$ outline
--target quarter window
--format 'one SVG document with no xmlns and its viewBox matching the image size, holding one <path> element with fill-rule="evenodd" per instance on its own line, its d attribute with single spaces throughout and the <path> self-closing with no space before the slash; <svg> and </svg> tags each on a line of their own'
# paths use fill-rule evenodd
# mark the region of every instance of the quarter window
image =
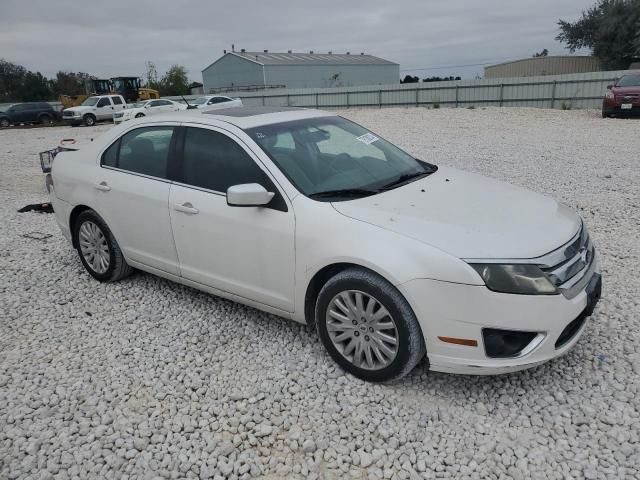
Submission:
<svg viewBox="0 0 640 480">
<path fill-rule="evenodd" d="M 160 178 L 167 178 L 167 166 L 170 147 L 174 127 L 147 127 L 133 130 L 127 133 L 105 151 L 102 157 L 102 165 L 114 167 L 132 172 Z"/>
<path fill-rule="evenodd" d="M 259 183 L 269 190 L 273 185 L 266 175 L 240 145 L 224 134 L 210 130 L 195 128 L 186 128 L 183 161 L 183 183 L 224 193 L 230 186 L 251 183 Z"/>
</svg>

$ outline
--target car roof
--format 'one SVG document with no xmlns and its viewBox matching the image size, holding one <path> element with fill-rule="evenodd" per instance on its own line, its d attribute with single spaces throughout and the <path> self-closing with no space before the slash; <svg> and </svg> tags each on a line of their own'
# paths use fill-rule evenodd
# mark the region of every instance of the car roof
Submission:
<svg viewBox="0 0 640 480">
<path fill-rule="evenodd" d="M 253 106 L 241 106 L 221 109 L 209 110 L 204 111 L 195 109 L 175 112 L 169 114 L 150 116 L 148 122 L 161 120 L 170 121 L 191 122 L 215 125 L 217 120 L 237 126 L 242 129 L 246 129 L 266 125 L 311 118 L 335 116 L 335 114 L 324 111 L 297 107 Z"/>
</svg>

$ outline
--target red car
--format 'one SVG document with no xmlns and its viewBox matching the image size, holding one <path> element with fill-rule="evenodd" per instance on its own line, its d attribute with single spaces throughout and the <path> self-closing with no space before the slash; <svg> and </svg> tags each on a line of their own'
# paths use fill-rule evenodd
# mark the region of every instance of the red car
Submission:
<svg viewBox="0 0 640 480">
<path fill-rule="evenodd" d="M 608 91 L 603 99 L 602 110 L 602 117 L 621 116 L 640 114 L 640 74 L 629 74 L 621 77 L 615 84 L 607 86 Z"/>
</svg>

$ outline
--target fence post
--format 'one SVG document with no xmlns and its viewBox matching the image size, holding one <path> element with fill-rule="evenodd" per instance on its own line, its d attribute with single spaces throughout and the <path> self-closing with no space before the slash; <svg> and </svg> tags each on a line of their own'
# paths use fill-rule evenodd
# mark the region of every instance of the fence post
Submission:
<svg viewBox="0 0 640 480">
<path fill-rule="evenodd" d="M 378 92 L 378 99 L 379 107 L 381 110 L 382 106 L 382 91 L 381 88 Z"/>
<path fill-rule="evenodd" d="M 316 108 L 319 108 L 319 96 L 317 92 L 316 91 L 315 98 Z"/>
<path fill-rule="evenodd" d="M 290 106 L 290 96 L 291 95 L 287 94 L 287 106 Z"/>
<path fill-rule="evenodd" d="M 419 105 L 419 88 L 416 87 L 415 92 L 415 104 L 417 108 Z"/>
<path fill-rule="evenodd" d="M 264 106 L 266 105 L 265 101 L 266 99 L 265 95 L 262 95 L 262 105 Z"/>
<path fill-rule="evenodd" d="M 349 91 L 347 91 L 346 94 L 346 106 L 348 109 L 350 105 L 349 96 Z"/>
<path fill-rule="evenodd" d="M 500 86 L 500 101 L 499 106 L 502 107 L 503 105 L 503 98 L 504 88 L 504 84 L 501 83 Z"/>
<path fill-rule="evenodd" d="M 455 108 L 458 108 L 459 104 L 459 87 L 457 84 L 455 87 Z"/>
<path fill-rule="evenodd" d="M 552 89 L 551 108 L 553 109 L 555 108 L 555 104 L 556 88 L 557 82 L 558 81 L 554 80 L 552 85 Z"/>
</svg>

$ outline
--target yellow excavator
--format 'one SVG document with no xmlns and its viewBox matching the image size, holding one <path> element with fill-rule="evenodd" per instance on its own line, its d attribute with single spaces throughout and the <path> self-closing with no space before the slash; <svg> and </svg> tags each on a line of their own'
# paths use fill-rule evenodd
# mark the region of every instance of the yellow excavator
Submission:
<svg viewBox="0 0 640 480">
<path fill-rule="evenodd" d="M 85 81 L 85 94 L 75 95 L 60 94 L 59 100 L 64 109 L 80 105 L 90 96 L 110 94 L 118 94 L 122 95 L 127 103 L 151 99 L 156 99 L 160 97 L 158 90 L 142 87 L 140 78 L 136 77 L 114 77 L 110 79 L 89 79 Z"/>
</svg>

